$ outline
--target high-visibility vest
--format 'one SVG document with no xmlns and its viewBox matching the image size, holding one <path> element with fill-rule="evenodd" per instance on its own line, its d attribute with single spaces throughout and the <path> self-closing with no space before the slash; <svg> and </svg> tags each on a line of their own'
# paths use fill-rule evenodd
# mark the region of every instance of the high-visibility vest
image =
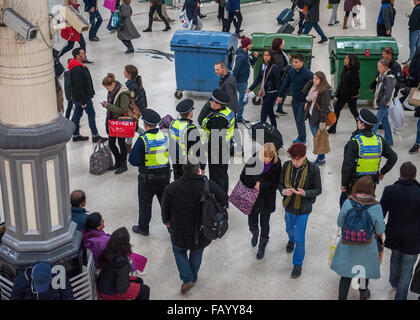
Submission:
<svg viewBox="0 0 420 320">
<path fill-rule="evenodd" d="M 210 119 L 217 117 L 222 117 L 226 119 L 228 123 L 227 132 L 227 133 L 225 137 L 225 141 L 228 142 L 231 140 L 234 134 L 235 122 L 235 115 L 233 111 L 227 107 L 226 108 L 214 114 L 209 118 L 204 118 L 202 125 L 203 130 L 207 133 L 207 136 L 209 139 L 211 131 L 207 128 L 207 124 Z"/>
<path fill-rule="evenodd" d="M 187 140 L 188 138 L 186 134 L 188 129 L 191 128 L 195 128 L 195 125 L 194 125 L 189 121 L 183 119 L 180 119 L 172 121 L 169 127 L 169 131 L 172 139 L 179 145 L 182 151 L 182 155 L 186 157 L 187 151 Z"/>
<path fill-rule="evenodd" d="M 368 137 L 362 134 L 359 134 L 351 139 L 358 143 L 359 149 L 359 155 L 357 161 L 356 159 L 357 164 L 356 169 L 356 175 L 367 175 L 378 174 L 380 162 L 383 149 L 381 137 L 375 134 L 370 137 Z"/>
<path fill-rule="evenodd" d="M 147 132 L 139 137 L 144 141 L 145 147 L 145 165 L 146 169 L 154 169 L 167 167 L 169 163 L 168 152 L 168 138 L 163 132 L 159 131 L 157 133 L 153 133 Z"/>
</svg>

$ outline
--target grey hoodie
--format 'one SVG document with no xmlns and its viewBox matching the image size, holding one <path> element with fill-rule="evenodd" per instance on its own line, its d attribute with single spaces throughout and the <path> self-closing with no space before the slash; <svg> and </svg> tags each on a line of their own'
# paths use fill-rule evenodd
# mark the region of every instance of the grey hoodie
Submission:
<svg viewBox="0 0 420 320">
<path fill-rule="evenodd" d="M 395 77 L 392 73 L 391 75 L 389 70 L 384 74 L 382 74 L 378 75 L 378 80 L 374 96 L 374 103 L 378 108 L 381 106 L 385 106 L 389 107 L 393 96 L 394 96 L 395 84 Z"/>
</svg>

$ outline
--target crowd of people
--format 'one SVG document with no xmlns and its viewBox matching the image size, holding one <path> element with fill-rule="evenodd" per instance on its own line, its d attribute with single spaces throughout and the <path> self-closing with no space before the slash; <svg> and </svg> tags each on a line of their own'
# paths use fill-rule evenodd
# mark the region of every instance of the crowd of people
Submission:
<svg viewBox="0 0 420 320">
<path fill-rule="evenodd" d="M 176 264 L 182 284 L 179 292 L 184 295 L 193 288 L 197 280 L 204 250 L 212 241 L 203 229 L 203 194 L 210 193 L 219 213 L 229 208 L 229 167 L 232 144 L 242 144 L 237 123 L 250 123 L 243 116 L 248 94 L 253 90 L 262 100 L 260 120 L 265 123 L 268 117 L 272 126 L 277 129 L 277 117 L 287 115 L 282 106 L 289 91 L 292 98 L 292 109 L 298 135 L 286 150 L 290 160 L 280 159 L 278 147 L 268 140 L 246 161 L 239 178 L 246 191 L 257 193 L 248 217 L 251 247 L 258 247 L 256 259 L 263 260 L 269 240 L 271 214 L 276 211 L 276 198 L 281 197 L 288 240 L 284 247 L 287 253 L 293 253 L 291 277 L 295 279 L 302 275 L 305 252 L 306 230 L 311 212 L 316 208 L 316 199 L 322 192 L 320 166 L 326 163 L 326 154 L 320 152 L 313 163 L 307 156 L 306 119 L 313 137 L 325 131 L 335 135 L 341 110 L 347 104 L 354 118 L 356 130 L 344 148 L 344 157 L 341 170 L 340 209 L 336 223 L 342 233 L 330 267 L 340 276 L 338 298 L 346 300 L 356 265 L 364 268 L 366 277 L 360 280 L 360 300 L 370 298 L 369 279 L 380 279 L 380 257 L 385 247 L 391 250 L 390 285 L 396 290 L 395 299 L 406 300 L 420 248 L 420 185 L 416 180 L 417 167 L 409 161 L 400 166 L 400 177 L 394 184 L 386 187 L 380 201 L 376 200 L 375 187 L 394 167 L 398 158 L 393 148 L 392 130 L 388 117 L 389 106 L 402 88 L 419 86 L 420 79 L 420 1 L 414 0 L 415 7 L 410 17 L 410 39 L 409 76 L 404 77 L 401 65 L 395 60 L 393 48 L 385 47 L 370 88 L 374 95 L 373 103 L 377 113 L 357 108 L 360 85 L 360 63 L 356 54 L 346 55 L 338 87 L 334 95 L 323 71 L 312 72 L 305 65 L 305 57 L 300 54 L 289 55 L 284 51 L 285 41 L 280 34 L 262 54 L 262 62 L 255 81 L 248 86 L 249 71 L 259 56 L 258 52 L 252 52 L 252 39 L 241 35 L 233 70 L 229 71 L 224 61 L 215 62 L 214 71 L 221 80 L 198 115 L 198 124 L 193 124 L 194 101 L 186 98 L 175 107 L 180 116 L 164 126 L 160 113 L 148 106 L 142 79 L 136 66 L 127 64 L 124 68 L 125 83 L 118 81 L 113 73 L 108 73 L 101 83 L 108 92 L 107 99 L 101 103 L 107 112 L 105 129 L 108 137 L 99 136 L 92 100 L 95 90 L 87 64 L 86 45 L 83 36 L 71 27 L 64 29 L 61 35 L 68 42 L 59 55 L 72 51 L 64 77 L 65 96 L 68 102 L 65 114 L 75 124 L 73 143 L 90 139 L 80 134 L 80 120 L 85 110 L 94 144 L 107 142 L 115 160 L 109 169 L 120 175 L 127 171 L 127 162 L 138 169 L 138 193 L 139 213 L 138 222 L 130 228 L 136 234 L 148 237 L 154 195 L 159 200 L 163 225 L 168 231 Z M 137 267 L 132 256 L 129 232 L 124 226 L 109 235 L 104 232 L 104 221 L 99 212 L 86 212 L 86 193 L 76 189 L 70 196 L 72 219 L 83 236 L 82 246 L 92 252 L 98 270 L 97 285 L 100 300 L 149 300 L 150 289 L 141 278 L 133 275 Z M 73 299 L 71 290 L 62 291 L 51 287 L 51 265 L 42 261 L 16 277 L 12 299 Z M 127 48 L 126 54 L 135 52 L 131 40 L 141 37 L 131 20 L 130 0 L 116 1 L 110 17 L 117 9 L 121 22 L 117 29 L 110 24 L 107 29 L 115 33 Z M 299 34 L 308 34 L 313 27 L 321 37 L 320 43 L 329 41 L 319 25 L 319 0 L 294 0 L 291 9 L 299 8 Z M 109 134 L 108 121 L 128 115 L 130 111 L 138 114 L 134 119 L 143 127 L 133 147 L 131 138 L 114 137 Z M 220 0 L 218 17 L 223 23 L 223 31 L 229 32 L 232 22 L 239 37 L 242 20 L 239 0 Z M 382 0 L 377 26 L 377 35 L 390 36 L 396 15 L 392 0 Z M 97 33 L 102 21 L 97 2 L 84 0 L 91 24 L 89 41 L 99 41 Z M 151 32 L 155 11 L 166 27 L 163 31 L 171 30 L 169 18 L 162 9 L 163 1 L 151 0 L 148 25 L 144 32 Z M 184 7 L 196 30 L 202 29 L 200 1 L 186 0 Z M 343 29 L 347 28 L 350 12 L 356 19 L 355 6 L 360 5 L 360 0 L 345 0 Z M 340 0 L 328 0 L 333 11 L 328 26 L 338 23 L 337 11 Z M 409 152 L 414 154 L 420 150 L 420 123 L 419 119 L 416 142 Z M 330 105 L 333 99 L 336 122 L 329 123 Z M 65 4 L 78 8 L 77 0 L 66 0 Z M 381 124 L 384 130 L 384 138 L 377 133 Z M 75 42 L 79 42 L 80 48 L 73 49 Z M 380 167 L 382 157 L 388 160 Z M 420 274 L 413 281 L 420 281 Z"/>
</svg>

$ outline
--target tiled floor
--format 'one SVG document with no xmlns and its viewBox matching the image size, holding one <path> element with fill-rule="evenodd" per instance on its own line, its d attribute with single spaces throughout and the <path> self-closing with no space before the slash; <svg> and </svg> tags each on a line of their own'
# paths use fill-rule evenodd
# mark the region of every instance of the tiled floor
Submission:
<svg viewBox="0 0 420 320">
<path fill-rule="evenodd" d="M 246 217 L 234 208 L 230 209 L 230 229 L 223 239 L 214 241 L 205 251 L 197 285 L 185 296 L 181 296 L 179 290 L 181 285 L 171 248 L 169 236 L 161 221 L 157 199 L 154 203 L 149 238 L 131 233 L 131 226 L 137 221 L 138 213 L 137 186 L 137 169 L 131 166 L 126 173 L 117 176 L 112 173 L 96 176 L 89 175 L 89 157 L 93 150 L 92 142 L 68 143 L 70 189 L 84 189 L 87 194 L 87 207 L 90 212 L 99 211 L 105 219 L 106 231 L 110 233 L 120 226 L 126 226 L 130 231 L 135 251 L 149 257 L 143 280 L 151 287 L 151 299 L 337 299 L 339 276 L 328 268 L 328 255 L 330 240 L 337 230 L 336 221 L 339 210 L 338 204 L 341 166 L 344 145 L 355 128 L 350 111 L 344 110 L 341 117 L 337 134 L 330 137 L 332 151 L 327 156 L 327 162 L 321 169 L 323 192 L 316 202 L 308 224 L 306 239 L 306 254 L 302 275 L 298 280 L 291 279 L 292 259 L 285 251 L 287 236 L 285 230 L 284 213 L 278 196 L 276 213 L 272 213 L 270 239 L 264 260 L 255 260 L 256 249 L 251 248 Z M 125 48 L 119 40 L 105 29 L 106 20 L 99 32 L 100 42 L 88 42 L 87 47 L 88 58 L 96 63 L 88 66 L 92 74 L 96 92 L 94 103 L 97 114 L 96 120 L 100 133 L 105 136 L 105 111 L 98 103 L 106 98 L 106 91 L 100 83 L 109 71 L 113 73 L 123 82 L 123 65 L 134 64 L 138 66 L 146 89 L 149 106 L 163 115 L 168 113 L 176 116 L 175 107 L 178 101 L 173 94 L 176 87 L 174 61 L 153 58 L 151 54 L 137 53 L 128 56 L 124 54 Z M 253 32 L 275 32 L 277 28 L 276 17 L 282 9 L 290 5 L 290 0 L 282 0 L 269 3 L 256 2 L 242 6 L 244 34 L 249 35 Z M 398 177 L 398 168 L 405 161 L 410 160 L 420 168 L 420 155 L 409 155 L 408 151 L 415 139 L 416 119 L 409 112 L 399 138 L 394 137 L 395 148 L 399 156 L 397 165 L 377 188 L 377 196 L 380 197 L 384 186 L 393 183 Z M 363 1 L 367 9 L 367 30 L 342 30 L 340 25 L 326 27 L 330 12 L 326 7 L 326 0 L 321 0 L 321 24 L 327 36 L 346 35 L 376 35 L 376 22 L 380 0 Z M 141 38 L 134 41 L 135 49 L 157 49 L 170 54 L 169 43 L 176 29 L 182 28 L 177 20 L 169 32 L 162 32 L 163 23 L 155 22 L 152 33 L 142 33 Z M 411 12 L 411 1 L 396 1 L 397 18 L 393 31 L 400 50 L 400 62 L 408 58 L 408 20 L 403 14 Z M 372 299 L 390 299 L 390 286 L 388 282 L 390 250 L 386 250 L 381 270 L 382 278 L 371 282 Z M 313 54 L 312 71 L 322 70 L 329 76 L 328 44 L 316 44 L 320 37 L 316 35 Z M 283 135 L 286 147 L 297 136 L 290 105 L 285 108 L 289 115 L 278 120 L 278 127 Z M 220 31 L 221 27 L 217 20 L 217 8 L 214 2 L 204 4 L 202 12 L 208 15 L 203 21 L 205 30 Z M 148 3 L 133 1 L 132 5 L 135 15 L 132 20 L 140 32 L 147 26 Z M 259 120 L 260 106 L 246 105 L 244 117 L 250 120 Z M 242 164 L 229 166 L 230 183 L 231 189 L 238 179 Z M 205 96 L 186 92 L 184 97 L 194 99 L 198 113 L 205 100 Z M 81 134 L 90 136 L 86 114 L 82 120 Z M 314 160 L 309 130 L 307 127 L 309 159 Z M 176 19 L 181 10 L 168 10 L 169 15 Z M 358 299 L 357 291 L 351 289 L 349 299 Z M 109 12 L 101 7 L 103 18 L 109 18 Z M 343 19 L 342 3 L 339 9 L 339 21 Z M 283 162 L 288 159 L 282 149 L 280 155 Z M 60 49 L 65 43 L 61 40 L 54 45 Z M 409 293 L 409 299 L 417 299 L 416 295 Z M 70 53 L 62 58 L 63 63 L 70 57 Z M 52 5 L 59 1 L 50 1 Z"/>
</svg>

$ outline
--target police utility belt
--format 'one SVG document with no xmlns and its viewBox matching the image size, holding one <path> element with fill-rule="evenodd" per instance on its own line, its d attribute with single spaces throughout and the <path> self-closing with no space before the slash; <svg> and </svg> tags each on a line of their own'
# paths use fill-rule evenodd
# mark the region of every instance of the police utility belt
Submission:
<svg viewBox="0 0 420 320">
<path fill-rule="evenodd" d="M 170 174 L 169 173 L 169 166 L 168 168 L 168 172 L 166 173 L 159 173 L 147 172 L 139 173 L 139 175 L 142 179 L 143 183 L 157 183 L 155 184 L 163 183 L 167 184 L 166 183 L 169 178 Z"/>
</svg>

